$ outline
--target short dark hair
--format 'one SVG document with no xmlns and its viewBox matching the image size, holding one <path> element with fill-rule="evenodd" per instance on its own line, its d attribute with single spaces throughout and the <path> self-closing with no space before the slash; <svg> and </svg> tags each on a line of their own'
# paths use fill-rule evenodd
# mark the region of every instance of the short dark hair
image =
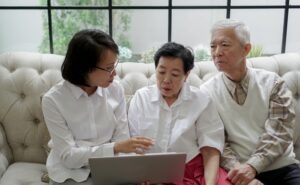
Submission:
<svg viewBox="0 0 300 185">
<path fill-rule="evenodd" d="M 65 59 L 61 67 L 62 77 L 73 84 L 81 86 L 89 86 L 87 79 L 87 74 L 95 69 L 96 65 L 101 62 L 101 58 L 103 54 L 107 49 L 111 50 L 117 54 L 119 53 L 118 46 L 111 37 L 111 36 L 104 32 L 100 30 L 94 29 L 85 29 L 76 33 L 71 40 L 69 44 Z"/>
<path fill-rule="evenodd" d="M 162 47 L 158 49 L 154 56 L 155 65 L 155 69 L 158 65 L 158 64 L 160 57 L 173 57 L 182 59 L 184 68 L 184 72 L 186 73 L 191 70 L 194 66 L 194 56 L 192 51 L 193 50 L 189 48 L 177 43 L 173 42 L 167 42 L 169 43 L 165 43 Z"/>
</svg>

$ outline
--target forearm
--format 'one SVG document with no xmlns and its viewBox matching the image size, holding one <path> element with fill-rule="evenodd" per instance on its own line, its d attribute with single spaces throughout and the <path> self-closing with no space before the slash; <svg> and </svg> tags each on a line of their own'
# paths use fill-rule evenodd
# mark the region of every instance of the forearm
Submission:
<svg viewBox="0 0 300 185">
<path fill-rule="evenodd" d="M 284 153 L 287 148 L 291 145 L 293 141 L 292 137 L 289 138 L 287 137 L 283 139 L 282 137 L 274 135 L 270 135 L 266 132 L 261 139 L 261 140 L 256 149 L 249 159 L 246 163 L 249 164 L 255 168 L 258 173 L 259 173 L 268 166 L 280 156 Z"/>
<path fill-rule="evenodd" d="M 206 185 L 215 185 L 217 184 L 218 174 L 219 169 L 220 155 L 219 151 L 214 148 L 208 147 L 204 147 L 202 148 L 201 149 L 201 153 L 203 158 L 204 168 L 204 174 Z"/>
<path fill-rule="evenodd" d="M 114 155 L 114 149 L 113 151 L 114 143 L 106 143 L 96 146 L 83 146 L 85 145 L 79 146 L 74 146 L 67 149 L 65 151 L 61 151 L 60 156 L 62 163 L 69 168 L 80 168 L 88 165 L 88 160 L 89 158 L 98 157 L 110 157 Z"/>
</svg>

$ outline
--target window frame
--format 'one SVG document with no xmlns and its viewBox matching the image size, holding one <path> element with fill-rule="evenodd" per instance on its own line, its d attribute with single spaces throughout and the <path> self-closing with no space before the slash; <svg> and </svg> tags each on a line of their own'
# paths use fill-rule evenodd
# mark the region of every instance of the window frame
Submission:
<svg viewBox="0 0 300 185">
<path fill-rule="evenodd" d="M 257 6 L 253 5 L 232 5 L 231 0 L 227 0 L 227 5 L 213 5 L 209 6 L 205 5 L 201 6 L 175 6 L 172 4 L 172 0 L 168 0 L 168 6 L 113 6 L 113 0 L 108 0 L 108 6 L 55 6 L 51 4 L 51 0 L 47 0 L 47 5 L 43 6 L 0 6 L 0 10 L 47 10 L 49 41 L 49 47 L 50 53 L 54 53 L 53 42 L 52 14 L 52 10 L 59 10 L 59 9 L 63 10 L 67 9 L 78 10 L 108 10 L 109 35 L 113 35 L 113 25 L 112 16 L 113 10 L 124 10 L 128 9 L 133 10 L 140 9 L 138 10 L 153 9 L 159 9 L 168 10 L 168 37 L 167 39 L 169 42 L 172 41 L 172 10 L 179 9 L 185 10 L 194 9 L 222 9 L 226 10 L 226 18 L 230 18 L 231 10 L 236 9 L 284 9 L 283 25 L 282 30 L 281 53 L 285 53 L 286 49 L 286 45 L 288 28 L 289 10 L 292 9 L 300 9 L 300 5 L 290 5 L 290 0 L 285 0 L 285 5 L 261 5 Z"/>
</svg>

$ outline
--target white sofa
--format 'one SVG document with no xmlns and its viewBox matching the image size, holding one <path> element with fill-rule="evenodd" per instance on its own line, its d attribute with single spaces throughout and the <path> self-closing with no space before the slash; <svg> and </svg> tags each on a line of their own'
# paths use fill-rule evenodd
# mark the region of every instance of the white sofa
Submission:
<svg viewBox="0 0 300 185">
<path fill-rule="evenodd" d="M 0 185 L 39 185 L 48 184 L 41 181 L 41 176 L 46 173 L 45 164 L 47 156 L 47 143 L 49 139 L 49 135 L 43 119 L 40 103 L 40 97 L 52 86 L 56 83 L 61 80 L 60 66 L 63 60 L 63 56 L 49 54 L 45 54 L 22 52 L 12 52 L 0 54 Z M 299 99 L 300 87 L 300 53 L 289 53 L 276 55 L 269 57 L 262 57 L 249 59 L 248 64 L 252 67 L 265 69 L 276 73 L 283 77 L 287 83 L 295 98 L 296 114 L 296 123 L 294 139 L 295 143 L 295 151 L 299 160 L 300 158 L 300 103 Z M 155 75 L 154 64 L 134 63 L 120 63 L 117 68 L 117 79 L 121 81 L 127 97 L 133 95 L 136 90 L 144 86 L 155 83 Z M 197 62 L 188 80 L 193 86 L 198 86 L 217 72 L 212 62 Z"/>
</svg>

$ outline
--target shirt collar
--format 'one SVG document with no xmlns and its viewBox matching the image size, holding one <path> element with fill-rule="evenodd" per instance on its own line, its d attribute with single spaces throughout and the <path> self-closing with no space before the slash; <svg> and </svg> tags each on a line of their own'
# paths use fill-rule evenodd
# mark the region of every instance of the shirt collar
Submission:
<svg viewBox="0 0 300 185">
<path fill-rule="evenodd" d="M 75 98 L 78 99 L 82 96 L 87 96 L 87 94 L 83 89 L 78 86 L 73 84 L 66 80 L 65 83 L 67 87 L 68 87 Z M 103 88 L 101 87 L 97 87 L 97 89 L 94 94 L 96 93 L 97 95 L 101 97 L 102 95 L 103 97 Z"/>
<path fill-rule="evenodd" d="M 159 101 L 159 100 L 161 96 L 159 89 L 157 86 L 157 85 L 154 86 L 157 88 L 154 88 L 154 91 L 151 95 L 151 99 L 150 97 L 152 103 L 153 102 Z"/>
<path fill-rule="evenodd" d="M 103 92 L 104 88 L 103 87 L 99 87 L 98 85 L 96 92 L 97 95 L 101 97 L 103 96 Z"/>
<path fill-rule="evenodd" d="M 177 101 L 181 102 L 183 100 L 187 100 L 191 99 L 191 91 L 189 85 L 186 83 L 184 83 L 181 90 L 179 95 L 176 101 L 177 103 Z M 151 102 L 159 101 L 163 99 L 162 95 L 161 95 L 158 87 L 156 85 L 156 87 L 152 95 L 151 96 Z"/>
<path fill-rule="evenodd" d="M 233 80 L 230 80 L 223 72 L 222 76 L 224 83 L 229 92 L 233 95 L 235 91 L 236 85 L 238 83 L 231 81 Z M 248 67 L 247 70 L 246 75 L 239 83 L 242 87 L 245 92 L 247 92 L 249 84 L 250 78 L 250 70 Z"/>
</svg>

